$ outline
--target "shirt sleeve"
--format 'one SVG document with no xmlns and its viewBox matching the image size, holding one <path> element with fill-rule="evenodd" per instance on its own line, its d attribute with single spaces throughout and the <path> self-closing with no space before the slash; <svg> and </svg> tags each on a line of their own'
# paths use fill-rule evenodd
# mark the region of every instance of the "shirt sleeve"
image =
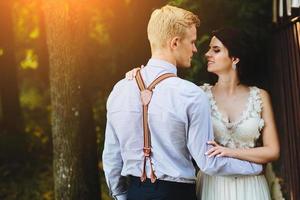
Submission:
<svg viewBox="0 0 300 200">
<path fill-rule="evenodd" d="M 118 138 L 115 131 L 112 123 L 110 119 L 110 114 L 108 110 L 107 117 L 107 122 L 106 126 L 105 137 L 104 148 L 102 158 L 103 164 L 103 168 L 107 184 L 110 191 L 110 195 L 115 199 L 126 199 L 127 191 L 127 184 L 126 177 L 121 176 L 122 166 L 123 168 L 123 162 L 121 154 L 120 145 Z"/>
<path fill-rule="evenodd" d="M 212 147 L 206 143 L 207 141 L 214 140 L 213 133 L 211 118 L 210 106 L 209 101 L 205 94 L 203 92 L 198 95 L 194 95 L 193 98 L 189 97 L 190 100 L 192 100 L 187 107 L 188 120 L 187 131 L 187 143 L 189 151 L 199 167 L 201 171 L 210 175 L 256 175 L 262 173 L 262 165 L 241 160 L 227 157 L 213 157 L 209 158 L 205 153 Z"/>
<path fill-rule="evenodd" d="M 116 200 L 127 200 L 127 194 L 124 194 L 116 196 L 113 198 Z"/>
</svg>

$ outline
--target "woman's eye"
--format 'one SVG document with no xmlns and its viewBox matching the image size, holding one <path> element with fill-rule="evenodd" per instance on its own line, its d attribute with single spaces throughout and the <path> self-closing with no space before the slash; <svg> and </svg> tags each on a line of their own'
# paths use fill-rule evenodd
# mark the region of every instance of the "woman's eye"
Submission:
<svg viewBox="0 0 300 200">
<path fill-rule="evenodd" d="M 221 51 L 219 49 L 215 49 L 214 51 L 215 53 L 219 53 Z"/>
</svg>

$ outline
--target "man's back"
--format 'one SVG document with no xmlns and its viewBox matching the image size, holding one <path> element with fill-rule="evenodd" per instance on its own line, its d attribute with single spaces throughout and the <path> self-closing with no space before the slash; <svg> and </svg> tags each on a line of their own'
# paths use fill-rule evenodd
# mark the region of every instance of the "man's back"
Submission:
<svg viewBox="0 0 300 200">
<path fill-rule="evenodd" d="M 191 156 L 188 147 L 189 136 L 188 131 L 189 117 L 188 113 L 192 113 L 194 107 L 199 107 L 203 102 L 207 106 L 207 98 L 200 88 L 190 82 L 175 77 L 166 79 L 155 87 L 151 101 L 149 105 L 149 126 L 151 137 L 153 166 L 157 177 L 162 180 L 169 180 L 179 182 L 194 182 L 195 171 L 191 160 Z M 140 98 L 140 92 L 135 81 L 121 80 L 114 88 L 108 100 L 107 108 L 108 110 L 108 118 L 118 140 L 123 156 L 123 162 L 122 176 L 128 175 L 139 176 L 142 174 L 143 155 L 143 143 L 142 106 Z M 147 87 L 156 77 L 165 73 L 176 73 L 176 67 L 166 62 L 159 60 L 151 59 L 145 68 L 140 71 Z M 209 109 L 205 109 L 207 113 L 199 113 L 197 114 L 209 117 Z M 148 178 L 150 171 L 148 165 L 147 172 Z M 196 145 L 202 141 L 194 141 Z M 207 129 L 211 128 L 208 123 Z"/>
</svg>

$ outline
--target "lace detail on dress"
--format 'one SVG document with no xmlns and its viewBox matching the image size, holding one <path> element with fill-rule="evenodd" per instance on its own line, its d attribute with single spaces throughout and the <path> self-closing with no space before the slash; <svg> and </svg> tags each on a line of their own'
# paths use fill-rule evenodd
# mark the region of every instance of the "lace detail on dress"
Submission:
<svg viewBox="0 0 300 200">
<path fill-rule="evenodd" d="M 245 109 L 242 113 L 240 119 L 236 121 L 231 123 L 226 120 L 218 109 L 218 107 L 211 90 L 212 86 L 208 84 L 204 84 L 201 88 L 205 91 L 210 101 L 215 139 L 218 142 L 224 146 L 227 146 L 233 148 L 250 148 L 255 146 L 256 141 L 259 137 L 262 130 L 264 126 L 264 121 L 261 117 L 262 107 L 262 101 L 260 96 L 260 92 L 259 88 L 255 87 L 250 87 L 249 97 L 248 98 Z"/>
<path fill-rule="evenodd" d="M 259 131 L 263 131 L 262 130 L 264 126 L 264 121 L 261 117 L 262 109 L 262 100 L 260 95 L 260 91 L 259 88 L 255 87 L 251 87 L 252 89 L 252 104 L 253 108 L 249 110 L 249 117 L 258 117 L 260 118 L 259 125 Z"/>
</svg>

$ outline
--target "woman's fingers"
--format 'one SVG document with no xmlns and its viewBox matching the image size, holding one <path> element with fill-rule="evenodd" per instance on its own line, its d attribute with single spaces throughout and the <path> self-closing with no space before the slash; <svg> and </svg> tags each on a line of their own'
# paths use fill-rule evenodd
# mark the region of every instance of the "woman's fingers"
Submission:
<svg viewBox="0 0 300 200">
<path fill-rule="evenodd" d="M 218 142 L 212 141 L 208 141 L 207 144 L 214 146 L 208 150 L 205 154 L 206 155 L 208 155 L 208 157 L 214 157 L 212 156 L 223 157 L 232 157 L 232 151 L 234 151 L 230 149 L 222 146 L 217 143 Z"/>
<path fill-rule="evenodd" d="M 211 157 L 219 155 L 221 152 L 219 149 L 216 149 L 215 151 L 208 155 L 210 156 L 207 157 Z"/>
<path fill-rule="evenodd" d="M 134 79 L 136 75 L 138 71 L 139 70 L 142 68 L 135 68 L 131 71 L 133 71 L 133 77 Z"/>
<path fill-rule="evenodd" d="M 218 146 L 220 145 L 216 142 L 214 141 L 208 141 L 207 144 L 214 146 Z"/>
<path fill-rule="evenodd" d="M 211 157 L 215 156 L 219 157 L 222 156 L 226 156 L 225 154 L 225 152 L 226 154 L 225 149 L 224 149 L 219 146 L 215 146 L 217 147 L 214 147 L 209 150 L 204 154 L 209 156 L 207 157 Z"/>
<path fill-rule="evenodd" d="M 214 141 L 208 141 L 207 144 L 214 145 L 217 143 Z"/>
<path fill-rule="evenodd" d="M 205 155 L 209 155 L 216 151 L 217 149 L 217 147 L 214 147 L 210 149 L 205 153 Z"/>
<path fill-rule="evenodd" d="M 222 157 L 226 156 L 225 153 L 226 152 L 222 152 L 218 154 L 217 157 Z"/>
<path fill-rule="evenodd" d="M 132 80 L 134 78 L 132 69 L 131 71 L 127 72 L 125 75 L 125 79 L 130 80 Z"/>
<path fill-rule="evenodd" d="M 204 154 L 209 156 L 208 157 L 218 156 L 217 157 L 225 156 L 225 149 L 216 142 L 214 141 L 208 141 L 207 144 L 214 146 Z"/>
<path fill-rule="evenodd" d="M 125 79 L 129 80 L 133 80 L 135 77 L 137 73 L 137 71 L 144 67 L 142 64 L 141 68 L 135 68 L 130 71 L 128 71 L 125 75 Z"/>
</svg>

